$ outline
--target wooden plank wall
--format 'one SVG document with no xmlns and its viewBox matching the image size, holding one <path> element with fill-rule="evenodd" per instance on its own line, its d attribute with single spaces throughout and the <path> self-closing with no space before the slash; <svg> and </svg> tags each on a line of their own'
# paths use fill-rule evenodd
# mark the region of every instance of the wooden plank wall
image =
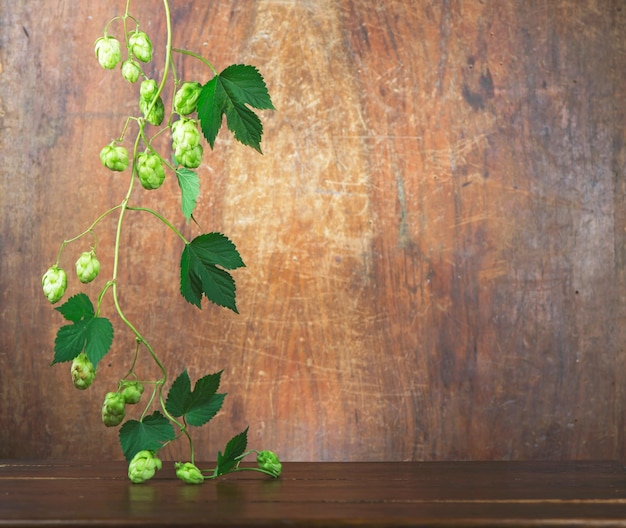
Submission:
<svg viewBox="0 0 626 528">
<path fill-rule="evenodd" d="M 152 219 L 134 214 L 119 284 L 125 314 L 147 335 L 174 373 L 187 366 L 192 379 L 224 368 L 225 408 L 207 430 L 195 430 L 198 458 L 212 459 L 228 438 L 250 425 L 250 447 L 275 449 L 285 460 L 602 459 L 624 456 L 625 367 L 624 348 L 625 235 L 626 5 L 618 0 L 482 1 L 370 0 L 172 0 L 176 46 L 202 53 L 219 68 L 238 62 L 254 63 L 266 78 L 277 112 L 264 112 L 263 157 L 220 134 L 215 152 L 205 151 L 197 219 L 204 231 L 221 230 L 236 242 L 248 267 L 237 272 L 239 316 L 206 304 L 200 312 L 178 296 L 179 241 Z M 55 333 L 62 320 L 40 294 L 40 274 L 54 261 L 60 242 L 86 228 L 96 215 L 122 200 L 128 176 L 105 172 L 97 157 L 102 146 L 118 135 L 127 115 L 135 113 L 135 88 L 97 65 L 91 48 L 108 18 L 123 12 L 125 2 L 62 0 L 42 9 L 25 0 L 0 0 L 0 214 L 0 458 L 121 458 L 116 432 L 100 425 L 101 398 L 127 369 L 134 343 L 108 301 L 104 309 L 117 328 L 114 348 L 102 363 L 95 386 L 81 394 L 70 385 L 67 365 L 50 367 Z M 162 191 L 135 193 L 132 203 L 159 208 L 190 238 L 201 232 L 180 216 L 177 184 L 170 174 Z M 161 2 L 134 0 L 132 9 L 158 48 L 150 75 L 162 73 L 164 39 Z M 114 219 L 109 218 L 98 231 L 103 278 L 111 274 Z M 180 76 L 207 81 L 211 73 L 199 63 L 177 57 Z M 70 245 L 62 263 L 69 269 L 85 245 Z M 185 459 L 187 447 L 176 444 L 164 456 Z M 94 298 L 102 282 L 86 290 Z"/>
</svg>

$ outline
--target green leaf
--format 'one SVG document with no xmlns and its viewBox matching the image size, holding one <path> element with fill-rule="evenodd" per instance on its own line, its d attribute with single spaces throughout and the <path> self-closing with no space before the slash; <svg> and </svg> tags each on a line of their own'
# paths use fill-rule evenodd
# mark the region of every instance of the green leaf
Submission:
<svg viewBox="0 0 626 528">
<path fill-rule="evenodd" d="M 226 394 L 216 394 L 220 381 L 222 371 L 202 377 L 196 383 L 192 392 L 191 383 L 187 372 L 185 369 L 173 383 L 166 400 L 166 410 L 175 417 L 185 416 L 186 423 L 195 426 L 202 426 L 213 418 L 221 408 Z"/>
<path fill-rule="evenodd" d="M 236 289 L 234 280 L 230 274 L 223 269 L 234 269 L 245 266 L 235 246 L 227 237 L 220 233 L 211 233 L 198 236 L 184 247 L 181 257 L 181 277 L 180 290 L 183 297 L 190 303 L 200 308 L 203 294 L 213 303 L 230 309 L 237 313 L 235 297 Z"/>
<path fill-rule="evenodd" d="M 273 105 L 264 80 L 258 70 L 253 66 L 240 64 L 236 64 L 228 67 L 220 73 L 220 78 L 225 90 L 232 99 L 251 106 L 260 110 L 267 109 L 272 110 L 276 108 Z"/>
<path fill-rule="evenodd" d="M 227 101 L 226 96 L 221 83 L 218 83 L 220 75 L 216 75 L 202 87 L 198 100 L 197 109 L 198 117 L 204 137 L 213 149 L 216 137 L 220 129 Z"/>
<path fill-rule="evenodd" d="M 142 421 L 132 420 L 126 421 L 119 430 L 119 440 L 124 455 L 127 461 L 130 461 L 136 453 L 142 450 L 150 450 L 156 452 L 167 442 L 175 439 L 175 432 L 170 422 L 159 411 L 155 411 L 152 415 L 146 416 Z"/>
<path fill-rule="evenodd" d="M 243 144 L 254 148 L 261 154 L 260 143 L 263 129 L 261 121 L 255 113 L 245 106 L 241 105 L 227 105 L 225 109 L 225 113 L 227 120 L 227 126 L 237 140 Z"/>
<path fill-rule="evenodd" d="M 181 192 L 182 195 L 181 200 L 182 211 L 187 221 L 190 220 L 196 205 L 198 194 L 199 196 L 199 178 L 196 172 L 187 168 L 181 167 L 176 170 L 176 174 Z"/>
<path fill-rule="evenodd" d="M 224 115 L 226 116 L 227 124 L 236 139 L 245 145 L 250 146 L 262 153 L 260 146 L 263 130 L 262 123 L 258 117 L 248 106 L 261 110 L 274 108 L 263 77 L 255 67 L 241 64 L 236 64 L 228 67 L 204 85 L 201 91 L 198 101 L 198 114 L 203 134 L 213 149 Z"/>
<path fill-rule="evenodd" d="M 87 295 L 81 293 L 72 297 L 60 307 L 56 308 L 66 319 L 73 323 L 61 327 L 57 332 L 54 349 L 55 355 L 52 364 L 71 361 L 84 351 L 95 368 L 110 349 L 114 334 L 112 323 L 107 318 L 95 317 L 93 306 Z"/>
<path fill-rule="evenodd" d="M 239 464 L 238 458 L 245 452 L 247 445 L 247 433 L 249 428 L 246 428 L 243 432 L 232 438 L 227 444 L 223 454 L 218 452 L 217 466 L 214 472 L 214 476 L 222 475 L 230 471 Z"/>
<path fill-rule="evenodd" d="M 94 308 L 88 296 L 83 293 L 79 293 L 69 298 L 63 305 L 62 305 L 54 309 L 61 313 L 66 320 L 72 321 L 76 322 L 94 315 Z"/>
</svg>

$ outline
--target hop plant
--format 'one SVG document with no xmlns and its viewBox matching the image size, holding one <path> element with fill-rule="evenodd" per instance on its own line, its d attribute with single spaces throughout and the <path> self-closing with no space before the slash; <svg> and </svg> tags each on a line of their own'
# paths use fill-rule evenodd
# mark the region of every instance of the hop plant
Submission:
<svg viewBox="0 0 626 528">
<path fill-rule="evenodd" d="M 90 387 L 96 376 L 96 371 L 93 365 L 84 352 L 82 352 L 73 360 L 70 371 L 73 384 L 77 389 L 84 390 Z"/>
<path fill-rule="evenodd" d="M 137 404 L 140 400 L 142 394 L 144 390 L 143 384 L 137 381 L 132 382 L 127 382 L 122 392 L 123 397 L 126 404 Z"/>
<path fill-rule="evenodd" d="M 269 450 L 265 450 L 257 452 L 257 463 L 259 468 L 267 472 L 276 478 L 279 477 L 282 471 L 282 465 L 277 455 L 273 452 Z"/>
<path fill-rule="evenodd" d="M 135 83 L 139 78 L 142 72 L 141 67 L 135 61 L 131 59 L 126 59 L 122 64 L 121 71 L 123 78 L 127 81 L 131 83 Z"/>
<path fill-rule="evenodd" d="M 185 82 L 176 93 L 174 99 L 174 108 L 176 112 L 182 115 L 188 115 L 196 111 L 198 99 L 202 89 L 202 85 L 197 82 Z"/>
<path fill-rule="evenodd" d="M 152 58 L 152 53 L 153 51 L 152 44 L 148 36 L 145 32 L 138 30 L 131 34 L 128 41 L 128 45 L 131 52 L 137 59 L 145 63 L 150 62 Z"/>
<path fill-rule="evenodd" d="M 236 140 L 261 152 L 260 144 L 263 127 L 254 110 L 274 109 L 262 75 L 253 65 L 233 64 L 220 73 L 202 56 L 173 46 L 170 0 L 164 0 L 165 23 L 153 26 L 167 28 L 163 68 L 153 67 L 160 75 L 158 80 L 148 79 L 141 68 L 154 57 L 152 43 L 131 11 L 131 1 L 126 2 L 124 14 L 115 16 L 106 23 L 103 35 L 94 44 L 95 57 L 104 69 L 115 69 L 120 62 L 122 78 L 132 84 L 140 80 L 137 108 L 127 119 L 120 134 L 99 152 L 103 166 L 113 171 L 125 171 L 132 162 L 132 173 L 127 180 L 128 188 L 121 202 L 102 213 L 81 233 L 63 241 L 55 262 L 42 277 L 42 288 L 47 299 L 52 303 L 59 301 L 67 290 L 67 274 L 59 267 L 65 246 L 87 236 L 96 236 L 95 230 L 108 215 L 117 215 L 113 250 L 114 270 L 98 294 L 96 303 L 84 292 L 77 293 L 56 309 L 66 321 L 58 330 L 54 343 L 54 363 L 70 362 L 72 383 L 82 391 L 93 384 L 98 364 L 111 349 L 114 336 L 113 324 L 106 315 L 105 296 L 113 295 L 112 304 L 123 323 L 135 338 L 136 347 L 130 368 L 118 383 L 116 391 L 106 393 L 101 409 L 102 422 L 108 427 L 120 426 L 118 437 L 124 457 L 129 460 L 128 475 L 132 482 L 143 482 L 151 478 L 162 465 L 156 453 L 159 449 L 183 436 L 189 440 L 192 461 L 176 463 L 176 475 L 185 482 L 193 485 L 235 471 L 252 470 L 276 477 L 282 470 L 280 462 L 272 452 L 246 451 L 248 429 L 234 436 L 220 453 L 212 474 L 195 466 L 193 442 L 188 427 L 202 427 L 219 412 L 226 394 L 218 392 L 222 370 L 198 379 L 193 390 L 186 368 L 172 383 L 166 396 L 162 389 L 170 374 L 141 329 L 126 317 L 122 308 L 121 277 L 122 248 L 128 241 L 128 211 L 151 214 L 184 242 L 180 262 L 180 293 L 186 301 L 200 308 L 203 298 L 237 313 L 235 282 L 229 271 L 246 266 L 236 247 L 224 234 L 217 232 L 202 233 L 190 240 L 178 229 L 177 224 L 150 207 L 134 203 L 135 174 L 145 189 L 155 189 L 162 185 L 167 168 L 175 172 L 180 189 L 182 213 L 187 221 L 193 219 L 200 191 L 199 176 L 195 170 L 202 162 L 204 138 L 212 149 L 224 119 Z M 205 84 L 190 82 L 179 84 L 175 63 L 178 54 L 198 59 L 211 70 L 212 78 Z M 81 254 L 74 264 L 81 283 L 93 281 L 100 272 L 100 264 L 93 250 Z M 139 351 L 145 347 L 161 373 L 160 378 L 139 382 L 135 370 L 141 361 Z M 107 32 L 115 23 L 122 27 L 127 55 L 122 59 L 119 42 Z M 171 132 L 172 152 L 165 155 L 158 150 L 166 131 Z M 139 420 L 126 418 L 126 405 L 139 404 Z M 257 452 L 258 467 L 239 465 L 244 457 Z M 144 384 L 153 388 L 147 402 L 141 402 Z M 162 95 L 176 91 L 166 111 Z M 133 145 L 131 155 L 121 144 Z M 157 126 L 159 130 L 148 130 L 148 123 Z"/>
<path fill-rule="evenodd" d="M 62 298 L 67 288 L 67 276 L 66 272 L 55 264 L 48 269 L 44 274 L 42 278 L 42 285 L 44 293 L 49 302 L 54 304 Z"/>
<path fill-rule="evenodd" d="M 119 425 L 124 420 L 125 414 L 125 399 L 122 393 L 109 392 L 105 396 L 104 402 L 102 408 L 101 414 L 103 423 L 108 427 L 113 427 Z"/>
<path fill-rule="evenodd" d="M 121 50 L 119 41 L 113 37 L 104 36 L 97 39 L 95 45 L 95 53 L 98 61 L 103 68 L 108 69 L 114 69 L 121 60 Z"/>
<path fill-rule="evenodd" d="M 154 452 L 147 450 L 144 450 L 137 452 L 129 463 L 128 474 L 129 479 L 134 483 L 142 483 L 152 478 L 157 470 L 161 469 L 162 465 L 161 461 Z"/>
<path fill-rule="evenodd" d="M 183 481 L 188 484 L 200 484 L 204 481 L 204 477 L 201 472 L 193 463 L 189 462 L 185 463 L 177 462 L 175 464 L 176 476 Z"/>
<path fill-rule="evenodd" d="M 112 143 L 103 148 L 100 153 L 100 158 L 103 165 L 113 171 L 123 171 L 128 167 L 129 161 L 128 152 L 126 148 L 122 146 L 118 146 Z"/>
<path fill-rule="evenodd" d="M 165 177 L 165 170 L 161 159 L 159 155 L 153 152 L 145 152 L 138 155 L 136 163 L 136 166 L 138 177 L 143 187 L 148 190 L 158 189 L 164 181 Z"/>
<path fill-rule="evenodd" d="M 97 276 L 100 270 L 100 261 L 96 258 L 94 250 L 86 252 L 83 252 L 76 262 L 75 265 L 77 275 L 81 283 L 88 283 L 94 280 Z"/>
</svg>

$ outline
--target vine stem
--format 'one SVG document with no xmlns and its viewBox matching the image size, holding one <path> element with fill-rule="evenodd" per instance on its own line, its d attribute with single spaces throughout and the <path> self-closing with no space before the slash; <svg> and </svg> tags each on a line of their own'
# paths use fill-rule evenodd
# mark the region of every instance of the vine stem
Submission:
<svg viewBox="0 0 626 528">
<path fill-rule="evenodd" d="M 155 397 L 158 397 L 160 406 L 165 416 L 181 430 L 188 438 L 193 451 L 192 441 L 185 424 L 179 421 L 167 411 L 163 395 L 163 387 L 167 380 L 167 370 L 158 357 L 150 343 L 145 339 L 139 331 L 125 315 L 119 302 L 118 285 L 118 277 L 121 236 L 126 210 L 138 210 L 148 212 L 157 217 L 171 229 L 186 243 L 187 241 L 179 230 L 170 222 L 157 212 L 147 208 L 128 206 L 134 188 L 137 169 L 135 164 L 140 140 L 145 136 L 145 119 L 138 119 L 139 130 L 135 139 L 133 150 L 133 159 L 130 183 L 126 194 L 120 205 L 115 208 L 120 208 L 115 238 L 113 273 L 111 281 L 105 286 L 105 290 L 111 287 L 114 304 L 117 312 L 122 321 L 134 334 L 138 344 L 143 344 L 161 372 L 161 378 L 156 383 L 156 388 L 142 414 L 141 419 L 143 419 Z M 148 115 L 164 89 L 170 67 L 172 31 L 171 22 L 171 15 L 168 0 L 163 0 L 166 17 L 167 33 L 166 55 L 163 76 L 156 95 L 146 113 Z M 130 1 L 127 0 L 127 16 Z"/>
<path fill-rule="evenodd" d="M 141 211 L 149 213 L 156 217 L 175 233 L 185 244 L 189 244 L 187 240 L 181 232 L 168 220 L 164 216 L 157 212 L 149 208 L 133 206 L 127 206 L 127 210 L 137 211 Z"/>
<path fill-rule="evenodd" d="M 155 95 L 147 109 L 144 115 L 149 115 L 163 91 L 165 85 L 167 80 L 170 68 L 172 45 L 172 37 L 171 14 L 168 0 L 163 0 L 166 22 L 167 32 L 166 53 L 163 77 L 162 78 Z M 141 129 L 141 134 L 143 134 L 143 126 Z"/>
<path fill-rule="evenodd" d="M 193 57 L 199 60 L 208 66 L 212 70 L 215 75 L 219 75 L 219 73 L 215 67 L 206 59 L 200 55 L 188 50 L 181 49 L 177 48 L 172 48 L 172 51 Z"/>
<path fill-rule="evenodd" d="M 92 223 L 88 228 L 81 233 L 69 239 L 63 241 L 58 252 L 57 257 L 56 265 L 58 266 L 60 262 L 61 255 L 66 245 L 79 239 L 84 236 L 93 231 L 97 224 L 110 214 L 121 207 L 123 206 L 121 204 L 113 207 L 103 213 L 95 220 Z"/>
</svg>

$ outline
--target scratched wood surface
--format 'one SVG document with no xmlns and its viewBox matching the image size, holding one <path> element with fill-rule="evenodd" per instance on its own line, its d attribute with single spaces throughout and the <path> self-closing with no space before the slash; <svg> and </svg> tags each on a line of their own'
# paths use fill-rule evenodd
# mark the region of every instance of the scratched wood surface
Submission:
<svg viewBox="0 0 626 528">
<path fill-rule="evenodd" d="M 50 526 L 99 527 L 129 526 L 297 527 L 376 527 L 510 527 L 573 526 L 622 528 L 626 526 L 626 484 L 623 466 L 616 462 L 580 461 L 379 462 L 287 462 L 280 479 L 271 479 L 251 472 L 224 476 L 199 486 L 186 485 L 176 479 L 173 462 L 166 462 L 152 480 L 142 485 L 131 484 L 124 475 L 125 463 L 105 461 L 85 464 L 62 461 L 21 461 L 0 460 L 0 526 L 17 528 Z"/>
<path fill-rule="evenodd" d="M 202 53 L 219 68 L 238 62 L 254 63 L 264 75 L 278 111 L 264 113 L 263 157 L 220 134 L 215 152 L 205 153 L 197 218 L 203 231 L 222 230 L 237 244 L 248 267 L 237 272 L 239 316 L 206 304 L 200 312 L 178 295 L 179 242 L 152 219 L 134 214 L 132 228 L 122 241 L 133 249 L 122 256 L 119 286 L 124 312 L 145 334 L 175 374 L 187 367 L 192 379 L 224 368 L 225 407 L 209 428 L 195 431 L 198 458 L 211 459 L 229 437 L 250 425 L 250 447 L 275 449 L 285 460 L 574 459 L 623 457 L 625 384 L 624 334 L 625 238 L 626 7 L 621 1 L 559 0 L 543 2 L 308 0 L 172 1 L 176 45 Z M 122 200 L 128 178 L 104 171 L 97 156 L 102 146 L 118 135 L 127 115 L 134 113 L 135 88 L 98 67 L 91 48 L 107 19 L 122 12 L 125 3 L 67 0 L 41 10 L 25 0 L 0 0 L 1 262 L 0 291 L 0 457 L 121 457 L 116 432 L 100 426 L 101 399 L 128 367 L 134 344 L 108 301 L 103 308 L 117 329 L 113 349 L 101 364 L 95 385 L 83 394 L 71 387 L 67 365 L 50 366 L 55 333 L 62 320 L 40 293 L 40 274 L 54 261 L 61 241 L 85 229 L 96 215 Z M 177 184 L 170 174 L 161 192 L 136 192 L 133 202 L 163 211 L 190 238 L 201 232 L 180 216 Z M 164 37 L 160 3 L 136 0 L 132 6 L 157 48 L 150 75 L 162 73 Z M 112 272 L 113 217 L 98 230 L 103 278 Z M 179 76 L 204 82 L 211 76 L 201 64 L 177 58 Z M 69 245 L 62 263 L 70 270 L 84 245 Z M 187 447 L 176 444 L 164 457 L 183 458 Z M 93 299 L 102 283 L 86 289 Z"/>
</svg>

